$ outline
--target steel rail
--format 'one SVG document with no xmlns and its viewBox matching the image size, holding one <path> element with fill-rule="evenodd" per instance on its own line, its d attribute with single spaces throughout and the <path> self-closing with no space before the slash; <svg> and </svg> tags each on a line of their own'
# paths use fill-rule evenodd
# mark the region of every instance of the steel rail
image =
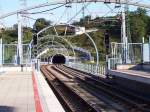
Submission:
<svg viewBox="0 0 150 112">
<path fill-rule="evenodd" d="M 56 96 L 59 97 L 61 97 L 62 101 L 61 99 L 61 102 L 64 106 L 64 102 L 66 107 L 67 105 L 67 110 L 69 107 L 69 111 L 66 112 L 84 112 L 82 111 L 86 112 L 84 111 L 93 112 L 98 112 L 86 102 L 77 94 L 64 83 L 64 81 L 60 80 L 61 79 L 57 77 L 56 74 L 54 74 L 51 70 L 46 67 L 48 66 L 41 66 L 41 70 L 43 74 L 46 78 L 48 82 L 49 84 L 50 82 L 50 87 L 52 84 L 53 88 L 52 88 L 56 94 L 56 92 L 57 92 Z M 68 79 L 69 80 L 65 82 L 67 83 L 72 83 L 72 80 Z M 66 98 L 67 96 L 69 99 L 68 101 Z M 72 103 L 74 104 L 71 104 Z"/>
<path fill-rule="evenodd" d="M 102 80 L 98 80 L 85 73 L 81 73 L 78 71 L 70 69 L 72 68 L 67 69 L 69 68 L 62 66 L 56 66 L 61 70 L 62 70 L 67 73 L 76 77 L 80 78 L 83 82 L 83 83 L 87 84 L 86 83 L 101 90 L 105 91 L 106 94 L 108 92 L 110 95 L 115 97 L 118 98 L 124 102 L 128 103 L 133 106 L 136 106 L 134 107 L 140 110 L 149 111 L 150 111 L 150 109 L 149 108 L 145 108 L 141 106 L 143 105 L 140 106 L 139 102 L 138 101 L 139 98 L 141 102 L 145 102 L 145 104 L 149 104 L 150 100 L 147 99 L 143 97 L 139 96 L 134 93 L 129 92 L 131 91 L 126 91 L 121 88 L 121 89 L 115 86 L 109 84 L 109 83 Z M 94 81 L 95 82 L 94 84 L 90 81 Z M 128 97 L 132 96 L 132 98 L 131 99 Z M 103 87 L 104 85 L 104 89 Z M 131 100 L 132 99 L 134 100 Z"/>
</svg>

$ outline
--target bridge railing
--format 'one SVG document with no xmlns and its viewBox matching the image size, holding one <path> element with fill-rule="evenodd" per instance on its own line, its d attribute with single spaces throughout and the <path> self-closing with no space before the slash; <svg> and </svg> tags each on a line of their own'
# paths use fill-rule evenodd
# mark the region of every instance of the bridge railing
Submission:
<svg viewBox="0 0 150 112">
<path fill-rule="evenodd" d="M 101 75 L 105 75 L 105 65 L 98 65 L 98 66 L 95 64 L 87 64 L 78 62 L 74 63 L 75 62 L 70 62 L 66 64 L 68 66 L 75 69 L 80 70 L 85 72 L 90 73 L 94 75 L 98 75 L 96 76 Z"/>
</svg>

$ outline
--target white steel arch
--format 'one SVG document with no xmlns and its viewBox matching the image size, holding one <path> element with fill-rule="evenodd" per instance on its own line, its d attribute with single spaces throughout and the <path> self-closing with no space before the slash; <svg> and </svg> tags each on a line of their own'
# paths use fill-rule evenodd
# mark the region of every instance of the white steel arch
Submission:
<svg viewBox="0 0 150 112">
<path fill-rule="evenodd" d="M 63 48 L 66 49 L 67 54 L 69 57 L 69 53 L 66 47 L 62 44 L 56 41 L 50 41 L 46 42 L 41 45 L 39 46 L 41 46 L 47 43 L 52 42 L 57 43 L 55 44 L 61 45 L 59 46 Z M 49 45 L 46 45 L 44 48 L 44 49 L 49 48 Z M 39 56 L 40 55 L 37 55 L 37 59 Z M 53 47 L 53 46 L 52 45 L 52 47 Z"/>
<path fill-rule="evenodd" d="M 54 30 L 57 37 L 61 38 L 61 39 L 64 39 L 65 41 L 72 46 L 73 51 L 74 49 L 72 45 L 70 42 L 68 43 L 68 41 L 66 39 L 62 37 L 66 37 L 66 35 L 63 36 L 59 36 L 57 32 L 55 26 L 58 26 L 58 25 L 66 25 L 66 26 L 70 26 L 75 28 L 79 28 L 73 25 L 70 25 L 70 24 L 58 24 L 58 25 L 55 25 L 55 26 L 53 25 L 53 26 L 51 25 L 51 26 L 49 26 L 41 30 L 41 31 L 38 32 L 37 34 L 37 38 L 39 38 L 39 35 L 43 32 L 52 27 L 54 28 Z M 97 66 L 96 66 L 96 70 L 98 69 L 98 65 L 99 65 L 99 53 L 98 53 L 98 49 L 93 39 L 91 37 L 87 32 L 82 33 L 85 34 L 90 40 L 91 41 L 94 47 L 95 50 L 96 52 L 96 64 Z M 77 34 L 72 35 L 72 37 L 76 36 Z M 69 37 L 70 37 L 70 34 Z M 52 35 L 53 36 L 53 35 Z M 37 40 L 38 40 L 38 39 Z"/>
<path fill-rule="evenodd" d="M 71 43 L 65 39 L 61 37 L 61 39 L 63 39 L 71 48 L 74 55 L 75 57 L 76 55 L 74 49 Z M 40 37 L 43 38 L 45 37 Z M 49 36 L 51 35 L 47 35 Z M 50 38 L 52 37 L 48 37 Z M 56 37 L 57 37 L 57 36 L 56 35 Z M 48 43 L 48 42 L 47 41 L 47 43 Z"/>
<path fill-rule="evenodd" d="M 76 57 L 76 55 L 72 44 L 66 39 L 62 37 L 59 37 L 66 42 L 71 48 L 73 51 L 74 57 Z M 51 25 L 43 29 L 37 33 L 37 41 L 38 39 L 40 34 L 48 29 L 52 27 L 55 27 Z M 58 37 L 57 34 L 56 30 L 55 32 L 56 33 L 55 37 Z M 74 61 L 75 63 L 75 58 Z M 54 36 L 53 34 L 52 36 Z M 49 36 L 50 36 L 50 35 L 49 34 Z"/>
</svg>

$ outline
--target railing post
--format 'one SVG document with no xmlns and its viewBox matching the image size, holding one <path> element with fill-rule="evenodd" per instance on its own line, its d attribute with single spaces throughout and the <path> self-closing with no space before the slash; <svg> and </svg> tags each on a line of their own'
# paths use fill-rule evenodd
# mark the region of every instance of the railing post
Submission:
<svg viewBox="0 0 150 112">
<path fill-rule="evenodd" d="M 3 48 L 2 41 L 2 37 L 0 40 L 0 66 L 3 64 L 2 59 L 3 59 L 2 57 L 3 53 L 2 55 Z"/>
<path fill-rule="evenodd" d="M 3 46 L 2 51 L 2 55 L 3 53 L 2 58 L 3 61 L 2 62 L 4 65 L 5 61 L 5 56 L 4 58 L 5 54 L 4 56 L 5 50 L 5 45 L 3 43 L 2 48 Z"/>
<path fill-rule="evenodd" d="M 150 35 L 149 37 L 149 65 L 150 63 Z"/>
<path fill-rule="evenodd" d="M 105 74 L 107 78 L 109 73 L 108 70 L 108 55 L 106 55 L 106 61 L 105 70 Z"/>
<path fill-rule="evenodd" d="M 89 68 L 89 63 L 88 66 L 88 73 L 90 73 Z"/>
<path fill-rule="evenodd" d="M 91 74 L 93 74 L 93 64 L 91 64 Z"/>
<path fill-rule="evenodd" d="M 141 63 L 143 64 L 144 63 L 143 59 L 144 55 L 143 57 L 144 45 L 144 38 L 143 36 L 142 40 L 141 53 Z"/>
</svg>

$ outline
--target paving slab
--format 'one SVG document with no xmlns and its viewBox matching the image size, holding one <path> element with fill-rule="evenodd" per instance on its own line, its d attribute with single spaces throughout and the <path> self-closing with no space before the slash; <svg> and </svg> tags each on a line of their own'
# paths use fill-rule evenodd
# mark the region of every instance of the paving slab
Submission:
<svg viewBox="0 0 150 112">
<path fill-rule="evenodd" d="M 35 107 L 34 94 L 33 87 L 32 76 L 32 72 L 26 72 L 12 71 L 8 71 L 0 74 L 0 112 L 35 112 Z"/>
</svg>

